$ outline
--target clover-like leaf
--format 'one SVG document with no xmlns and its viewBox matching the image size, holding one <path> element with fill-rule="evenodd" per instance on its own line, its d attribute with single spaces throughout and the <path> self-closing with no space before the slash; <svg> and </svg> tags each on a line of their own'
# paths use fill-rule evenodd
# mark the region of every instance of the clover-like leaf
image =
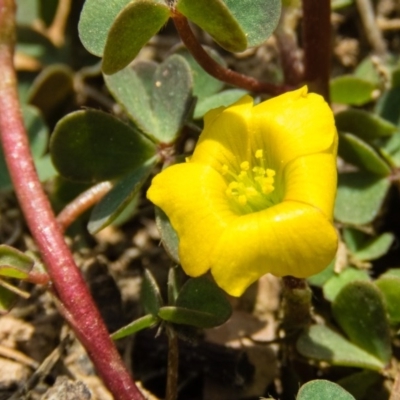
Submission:
<svg viewBox="0 0 400 400">
<path fill-rule="evenodd" d="M 369 369 L 379 371 L 385 367 L 385 363 L 349 341 L 341 335 L 327 327 L 322 325 L 314 325 L 302 333 L 296 343 L 296 347 L 300 354 L 306 357 L 320 361 L 325 361 L 333 365 L 355 367 Z"/>
<path fill-rule="evenodd" d="M 106 42 L 104 49 L 102 67 L 105 74 L 112 74 L 117 72 L 125 67 L 134 59 L 141 49 L 162 27 L 167 21 L 170 15 L 170 10 L 166 5 L 156 0 L 134 0 L 124 7 L 117 16 L 109 30 Z"/>
<path fill-rule="evenodd" d="M 386 309 L 388 314 L 389 320 L 392 325 L 400 325 L 400 306 L 399 308 L 400 300 L 400 273 L 397 274 L 398 276 L 386 273 L 375 281 L 376 285 L 381 292 L 383 296 L 386 305 Z M 400 272 L 400 270 L 397 271 Z"/>
<path fill-rule="evenodd" d="M 390 360 L 392 352 L 389 326 L 382 294 L 373 283 L 365 281 L 353 281 L 346 285 L 338 294 L 332 304 L 332 310 L 334 317 L 340 326 L 349 338 L 351 342 L 378 359 L 386 365 Z"/>
<path fill-rule="evenodd" d="M 375 114 L 362 110 L 350 109 L 336 114 L 335 119 L 338 130 L 351 133 L 366 141 L 393 135 L 396 131 L 396 126 Z"/>
<path fill-rule="evenodd" d="M 224 82 L 221 81 L 215 78 L 210 75 L 200 66 L 187 49 L 185 46 L 181 46 L 176 49 L 175 53 L 183 57 L 188 63 L 190 67 L 192 75 L 193 81 L 193 95 L 197 97 L 199 101 L 200 100 L 205 99 L 214 94 L 220 91 L 224 86 Z M 226 62 L 224 58 L 212 48 L 204 46 L 204 50 L 208 53 L 208 55 L 212 58 L 219 64 L 226 67 Z"/>
<path fill-rule="evenodd" d="M 225 1 L 221 0 L 199 0 L 195 1 L 189 0 L 178 0 L 176 3 L 176 9 L 189 19 L 211 35 L 218 44 L 227 50 L 232 52 L 236 52 L 245 50 L 247 46 L 246 34 L 242 29 L 237 20 L 232 14 Z"/>
<path fill-rule="evenodd" d="M 201 328 L 211 328 L 222 324 L 228 320 L 232 312 L 230 304 L 225 296 L 224 292 L 208 279 L 204 277 L 190 279 L 183 285 L 176 301 L 176 306 L 162 307 L 158 312 L 159 317 L 173 323 L 189 325 Z"/>
<path fill-rule="evenodd" d="M 184 58 L 178 55 L 173 55 L 159 65 L 155 72 L 153 79 L 153 87 L 151 100 L 151 104 L 155 119 L 159 121 L 157 133 L 157 140 L 163 143 L 171 143 L 176 139 L 182 127 L 193 109 L 194 104 L 194 100 L 192 96 L 192 77 L 189 65 Z"/>
<path fill-rule="evenodd" d="M 388 191 L 391 182 L 386 178 L 377 177 L 365 172 L 355 172 L 353 173 L 344 173 L 339 175 L 338 189 L 335 207 L 335 218 L 342 222 L 357 225 L 367 224 L 373 220 L 378 214 Z"/>
<path fill-rule="evenodd" d="M 374 174 L 382 176 L 388 176 L 391 172 L 389 165 L 375 149 L 367 143 L 356 136 L 349 133 L 342 133 L 338 136 L 340 136 L 338 154 L 346 161 Z"/>
<path fill-rule="evenodd" d="M 301 387 L 295 400 L 315 400 L 319 399 L 330 400 L 356 400 L 353 396 L 340 386 L 338 384 L 325 380 L 315 380 L 308 382 Z"/>
<path fill-rule="evenodd" d="M 50 143 L 50 147 L 53 163 L 63 177 L 80 182 L 97 182 L 117 178 L 141 166 L 155 154 L 155 145 L 134 129 L 108 114 L 93 110 L 85 110 L 71 113 L 59 121 L 54 130 Z"/>
<path fill-rule="evenodd" d="M 119 180 L 115 185 L 101 200 L 94 208 L 92 211 L 88 225 L 89 232 L 93 234 L 98 232 L 103 229 L 116 219 L 121 213 L 130 203 L 137 194 L 149 176 L 156 162 L 156 158 L 153 158 L 126 175 Z"/>
<path fill-rule="evenodd" d="M 155 142 L 170 143 L 176 139 L 180 131 L 193 109 L 194 101 L 192 94 L 193 81 L 189 65 L 184 58 L 178 55 L 172 55 L 159 65 L 139 63 L 132 68 L 128 67 L 111 76 L 105 76 L 106 84 L 116 99 L 125 110 L 136 126 Z"/>
<path fill-rule="evenodd" d="M 63 64 L 54 64 L 47 67 L 37 76 L 29 90 L 28 97 L 28 102 L 40 109 L 46 119 L 51 121 L 70 103 L 75 95 L 74 86 L 74 74 L 71 68 Z"/>
<path fill-rule="evenodd" d="M 367 80 L 362 79 L 351 75 L 343 75 L 331 80 L 330 85 L 331 100 L 333 103 L 337 103 L 353 105 L 362 105 L 371 101 L 374 99 L 374 92 L 376 89 L 376 85 Z"/>
<path fill-rule="evenodd" d="M 334 301 L 336 297 L 345 286 L 349 283 L 355 281 L 359 281 L 363 280 L 368 281 L 371 279 L 369 276 L 367 271 L 353 268 L 347 268 L 339 274 L 336 274 L 329 279 L 323 286 L 323 293 L 325 298 L 330 301 Z"/>
<path fill-rule="evenodd" d="M 281 0 L 270 0 L 267 2 L 264 0 L 243 0 L 239 1 L 235 0 L 224 0 L 230 11 L 239 23 L 246 35 L 247 43 L 247 47 L 257 46 L 264 42 L 274 31 L 280 19 L 281 7 Z"/>
<path fill-rule="evenodd" d="M 111 1 L 107 0 L 86 0 L 81 13 L 78 27 L 80 39 L 87 50 L 94 55 L 102 57 L 109 30 L 118 14 L 131 0 L 115 0 Z"/>
<path fill-rule="evenodd" d="M 226 107 L 234 103 L 249 92 L 241 89 L 229 89 L 210 96 L 202 100 L 197 102 L 194 112 L 194 119 L 199 119 L 203 117 L 206 113 L 212 109 L 222 106 Z"/>
<path fill-rule="evenodd" d="M 164 212 L 160 208 L 156 207 L 155 209 L 156 219 L 156 223 L 161 236 L 161 239 L 165 249 L 172 260 L 178 264 L 180 264 L 179 254 L 178 250 L 179 246 L 179 238 L 176 232 L 172 226 L 168 218 Z"/>
<path fill-rule="evenodd" d="M 373 260 L 378 258 L 386 254 L 395 239 L 394 234 L 387 232 L 378 236 L 365 241 L 353 255 L 360 260 Z"/>
<path fill-rule="evenodd" d="M 375 112 L 383 118 L 388 121 L 398 126 L 400 122 L 400 86 L 394 87 L 384 92 L 378 100 L 375 108 Z"/>
<path fill-rule="evenodd" d="M 367 397 L 371 390 L 377 383 L 382 382 L 383 378 L 382 375 L 375 371 L 366 370 L 362 370 L 345 376 L 338 381 L 337 382 L 338 384 L 350 393 L 357 399 L 362 399 Z"/>
</svg>

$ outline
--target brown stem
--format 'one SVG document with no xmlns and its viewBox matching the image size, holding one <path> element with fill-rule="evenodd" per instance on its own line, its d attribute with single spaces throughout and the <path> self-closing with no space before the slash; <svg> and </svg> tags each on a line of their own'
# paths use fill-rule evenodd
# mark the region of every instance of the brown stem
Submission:
<svg viewBox="0 0 400 400">
<path fill-rule="evenodd" d="M 297 86 L 303 80 L 304 68 L 303 62 L 298 45 L 296 31 L 296 29 L 299 17 L 299 10 L 295 7 L 283 7 L 279 23 L 274 34 L 276 38 L 279 49 L 281 64 L 284 76 L 285 83 L 290 85 Z"/>
<path fill-rule="evenodd" d="M 82 193 L 66 206 L 57 216 L 57 220 L 62 230 L 64 231 L 83 213 L 95 204 L 108 193 L 112 186 L 111 182 L 107 181 L 108 182 L 102 182 L 90 188 Z"/>
<path fill-rule="evenodd" d="M 16 75 L 13 66 L 13 56 L 15 40 L 15 0 L 0 0 L 0 134 L 6 161 L 14 187 L 27 223 L 40 251 L 43 260 L 46 265 L 56 293 L 64 307 L 72 316 L 74 323 L 72 327 L 75 333 L 87 351 L 104 382 L 117 400 L 143 400 L 143 396 L 136 386 L 125 367 L 93 301 L 82 277 L 65 242 L 48 200 L 38 179 L 31 155 L 18 100 Z"/>
<path fill-rule="evenodd" d="M 283 320 L 283 325 L 286 331 L 290 333 L 298 330 L 308 325 L 311 321 L 311 298 L 312 294 L 307 282 L 305 279 L 301 279 L 290 276 L 285 276 L 282 278 L 283 288 L 283 309 L 284 313 Z"/>
<path fill-rule="evenodd" d="M 181 39 L 191 54 L 201 67 L 208 73 L 215 78 L 232 85 L 254 92 L 262 92 L 274 95 L 278 95 L 293 89 L 293 87 L 282 85 L 277 85 L 265 82 L 258 81 L 257 79 L 241 74 L 222 66 L 209 56 L 207 52 L 203 48 L 193 33 L 186 18 L 176 10 L 172 14 L 172 18 L 178 33 L 180 35 Z"/>
<path fill-rule="evenodd" d="M 167 382 L 166 393 L 165 400 L 176 400 L 177 396 L 178 378 L 179 354 L 178 343 L 178 339 L 176 334 L 173 329 L 174 328 L 167 328 L 168 342 L 168 355 L 167 378 Z"/>
<path fill-rule="evenodd" d="M 310 91 L 317 93 L 323 96 L 328 103 L 329 101 L 329 80 L 330 76 L 331 44 L 330 5 L 331 0 L 303 0 L 302 4 L 303 12 L 303 33 L 304 51 L 305 73 L 305 80 L 309 87 Z"/>
<path fill-rule="evenodd" d="M 382 34 L 377 24 L 375 17 L 373 6 L 370 0 L 356 0 L 357 7 L 363 24 L 365 33 L 367 38 L 375 53 L 379 56 L 384 56 L 386 53 L 386 44 Z"/>
</svg>

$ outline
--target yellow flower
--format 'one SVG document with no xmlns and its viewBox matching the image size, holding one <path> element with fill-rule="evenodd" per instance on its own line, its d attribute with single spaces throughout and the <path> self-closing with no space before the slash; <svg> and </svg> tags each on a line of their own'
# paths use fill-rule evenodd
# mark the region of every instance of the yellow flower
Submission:
<svg viewBox="0 0 400 400">
<path fill-rule="evenodd" d="M 334 257 L 337 246 L 337 235 L 332 223 L 337 176 L 336 165 L 337 135 L 331 110 L 320 95 L 307 93 L 307 86 L 253 106 L 253 98 L 246 96 L 228 108 L 220 108 L 210 111 L 205 117 L 205 126 L 192 157 L 186 163 L 170 166 L 155 177 L 147 194 L 149 199 L 166 213 L 179 238 L 179 254 L 183 269 L 189 276 L 197 277 L 210 270 L 217 284 L 232 296 L 239 296 L 252 283 L 268 272 L 280 277 L 287 275 L 304 278 L 317 273 L 324 269 Z"/>
</svg>

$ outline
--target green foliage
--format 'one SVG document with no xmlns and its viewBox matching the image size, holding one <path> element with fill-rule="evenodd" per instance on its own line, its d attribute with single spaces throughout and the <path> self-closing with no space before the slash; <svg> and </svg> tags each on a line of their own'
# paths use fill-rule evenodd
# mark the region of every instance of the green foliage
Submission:
<svg viewBox="0 0 400 400">
<path fill-rule="evenodd" d="M 174 54 L 158 66 L 139 63 L 133 69 L 128 67 L 113 75 L 105 78 L 108 87 L 132 120 L 136 127 L 156 142 L 169 143 L 175 141 L 181 129 L 193 108 L 192 85 L 192 75 L 188 64 L 183 58 Z"/>
<path fill-rule="evenodd" d="M 335 208 L 335 218 L 339 221 L 350 224 L 361 225 L 369 223 L 374 220 L 380 211 L 385 198 L 390 186 L 390 182 L 388 179 L 379 177 L 366 172 L 354 172 L 350 173 L 343 173 L 339 175 L 337 196 Z"/>
<path fill-rule="evenodd" d="M 164 320 L 178 324 L 182 324 L 189 325 L 200 328 L 211 328 L 222 324 L 228 320 L 231 314 L 231 307 L 229 301 L 227 300 L 223 291 L 207 278 L 202 277 L 188 280 L 180 291 L 176 301 L 175 306 L 162 307 L 159 311 L 158 315 Z"/>
<path fill-rule="evenodd" d="M 146 163 L 140 166 L 120 179 L 115 185 L 100 201 L 93 209 L 89 219 L 88 228 L 89 232 L 93 234 L 99 231 L 113 222 L 132 201 L 137 195 L 153 169 L 157 159 L 153 158 Z"/>
<path fill-rule="evenodd" d="M 334 301 L 337 296 L 344 287 L 349 283 L 356 280 L 360 281 L 361 280 L 369 281 L 370 279 L 368 273 L 364 270 L 360 270 L 353 268 L 347 268 L 339 274 L 336 274 L 326 281 L 323 287 L 323 293 L 325 298 L 330 301 Z"/>
<path fill-rule="evenodd" d="M 53 163 L 63 177 L 80 182 L 97 182 L 117 178 L 137 168 L 156 154 L 154 145 L 134 129 L 108 114 L 93 110 L 86 110 L 72 113 L 60 120 L 54 130 L 50 145 Z"/>
<path fill-rule="evenodd" d="M 17 280 L 26 280 L 34 265 L 34 260 L 30 257 L 14 248 L 6 245 L 0 245 L 0 315 L 8 312 L 12 307 L 18 298 L 18 295 L 23 295 L 15 285 Z"/>
<path fill-rule="evenodd" d="M 389 327 L 382 295 L 373 283 L 365 281 L 353 281 L 344 287 L 336 297 L 332 304 L 332 309 L 334 317 L 351 341 L 353 343 L 378 359 L 386 366 L 391 358 L 391 343 Z M 360 315 L 360 310 L 366 311 Z"/>
<path fill-rule="evenodd" d="M 396 131 L 396 126 L 377 115 L 375 115 L 363 110 L 353 109 L 348 109 L 348 110 L 338 113 L 335 118 L 338 130 L 345 132 L 351 133 L 366 141 L 393 135 Z"/>
<path fill-rule="evenodd" d="M 232 14 L 226 3 L 222 0 L 201 0 L 194 2 L 190 0 L 178 0 L 176 4 L 176 9 L 204 30 L 209 33 L 220 46 L 231 52 L 237 52 L 245 50 L 247 46 L 247 42 L 246 35 L 239 23 Z"/>
<path fill-rule="evenodd" d="M 339 136 L 339 148 L 338 150 L 339 154 L 344 160 L 349 162 L 363 170 L 368 171 L 374 174 L 382 176 L 390 176 L 391 170 L 389 166 L 374 148 L 356 136 L 349 133 L 341 133 Z"/>
<path fill-rule="evenodd" d="M 107 40 L 104 48 L 102 68 L 105 74 L 112 74 L 117 72 L 127 66 L 137 55 L 141 49 L 161 28 L 165 24 L 169 17 L 169 8 L 155 0 L 137 0 L 129 3 L 117 16 L 109 30 Z"/>
<path fill-rule="evenodd" d="M 331 81 L 330 87 L 331 95 L 331 99 L 333 103 L 338 103 L 351 105 L 355 105 L 359 106 L 368 103 L 374 99 L 374 92 L 376 88 L 376 85 L 367 80 L 349 75 L 350 76 L 341 76 L 336 78 Z"/>
<path fill-rule="evenodd" d="M 332 365 L 363 368 L 379 371 L 386 367 L 383 362 L 363 349 L 350 342 L 341 335 L 324 325 L 314 325 L 301 334 L 296 345 L 298 352 L 305 357 L 320 361 L 324 361 Z"/>
<path fill-rule="evenodd" d="M 156 223 L 160 233 L 163 245 L 171 259 L 178 264 L 180 264 L 178 249 L 179 245 L 179 239 L 168 218 L 164 212 L 160 208 L 156 207 Z"/>
<path fill-rule="evenodd" d="M 338 385 L 332 382 L 325 380 L 315 380 L 307 383 L 303 385 L 300 389 L 296 400 L 316 400 L 320 399 L 329 400 L 355 400 L 355 398 L 349 393 Z"/>
<path fill-rule="evenodd" d="M 28 132 L 29 141 L 32 154 L 40 179 L 44 181 L 55 176 L 56 172 L 50 162 L 49 155 L 45 153 L 48 145 L 49 135 L 49 130 L 39 110 L 33 106 L 27 105 L 22 108 L 22 111 L 26 128 Z M 7 191 L 11 190 L 12 186 L 8 171 L 6 166 L 3 152 L 0 145 L 0 191 Z"/>
<path fill-rule="evenodd" d="M 81 41 L 89 52 L 100 57 L 103 55 L 108 33 L 115 19 L 119 13 L 131 0 L 115 0 L 111 1 L 107 0 L 86 0 L 82 10 L 78 27 Z"/>
</svg>

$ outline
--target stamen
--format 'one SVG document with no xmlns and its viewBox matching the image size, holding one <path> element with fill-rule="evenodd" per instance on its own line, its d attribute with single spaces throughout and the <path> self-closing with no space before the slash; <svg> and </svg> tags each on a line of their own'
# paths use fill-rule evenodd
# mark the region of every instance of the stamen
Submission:
<svg viewBox="0 0 400 400">
<path fill-rule="evenodd" d="M 273 169 L 267 168 L 265 164 L 264 153 L 262 149 L 258 149 L 254 154 L 256 162 L 254 167 L 247 161 L 243 161 L 239 164 L 240 170 L 237 174 L 229 169 L 228 165 L 224 164 L 222 167 L 222 174 L 229 177 L 229 183 L 226 191 L 226 195 L 239 206 L 240 212 L 249 212 L 258 211 L 266 208 L 273 204 L 270 194 L 274 191 L 274 177 L 276 173 Z"/>
<path fill-rule="evenodd" d="M 250 165 L 248 161 L 245 161 L 240 164 L 240 168 L 244 171 L 248 171 L 250 167 Z"/>
</svg>

